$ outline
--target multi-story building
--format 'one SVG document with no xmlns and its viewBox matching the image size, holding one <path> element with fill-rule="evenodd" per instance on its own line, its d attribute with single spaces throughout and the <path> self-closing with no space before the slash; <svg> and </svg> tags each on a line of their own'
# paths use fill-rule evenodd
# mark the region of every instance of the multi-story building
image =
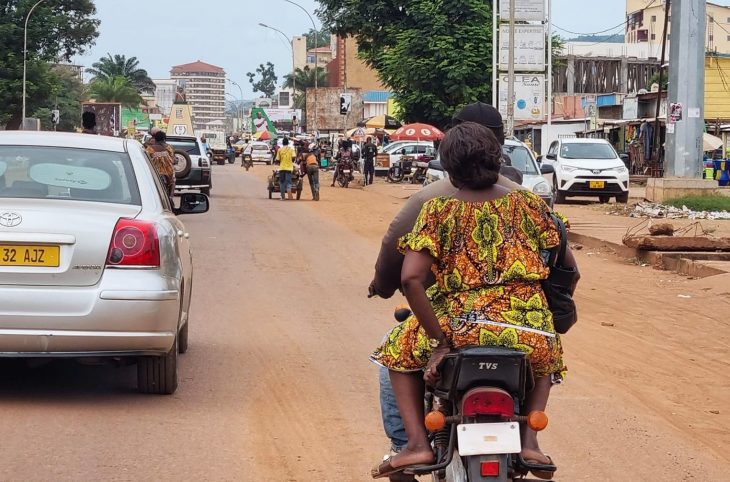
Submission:
<svg viewBox="0 0 730 482">
<path fill-rule="evenodd" d="M 626 0 L 626 43 L 645 43 L 661 45 L 664 25 L 666 0 Z M 730 54 L 730 7 L 707 2 L 706 7 L 706 28 L 705 43 L 708 51 L 726 54 Z M 668 36 L 671 32 L 671 16 L 669 17 Z"/>
<path fill-rule="evenodd" d="M 327 46 L 307 49 L 307 36 L 294 36 L 291 42 L 293 54 L 293 63 L 295 68 L 302 69 L 306 66 L 313 70 L 315 63 L 324 70 L 334 57 L 333 46 Z"/>
<path fill-rule="evenodd" d="M 221 68 L 198 60 L 192 63 L 174 66 L 171 71 L 171 78 L 184 86 L 187 102 L 191 105 L 193 113 L 193 130 L 204 130 L 212 123 L 225 123 L 225 71 Z"/>
<path fill-rule="evenodd" d="M 156 87 L 154 93 L 155 103 L 159 108 L 162 114 L 166 116 L 170 114 L 175 98 L 177 83 L 175 80 L 169 79 L 152 79 Z"/>
</svg>

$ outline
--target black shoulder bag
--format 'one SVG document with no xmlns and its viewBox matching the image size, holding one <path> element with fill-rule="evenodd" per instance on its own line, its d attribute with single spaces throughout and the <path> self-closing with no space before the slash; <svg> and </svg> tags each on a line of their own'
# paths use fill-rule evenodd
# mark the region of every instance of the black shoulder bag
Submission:
<svg viewBox="0 0 730 482">
<path fill-rule="evenodd" d="M 567 232 L 564 222 L 554 214 L 550 214 L 559 232 L 560 238 L 560 246 L 550 251 L 546 263 L 550 270 L 548 278 L 542 281 L 542 287 L 553 315 L 553 321 L 556 332 L 563 335 L 577 322 L 577 312 L 573 297 L 577 274 L 577 269 L 573 267 L 567 268 L 564 264 L 567 248 Z"/>
</svg>

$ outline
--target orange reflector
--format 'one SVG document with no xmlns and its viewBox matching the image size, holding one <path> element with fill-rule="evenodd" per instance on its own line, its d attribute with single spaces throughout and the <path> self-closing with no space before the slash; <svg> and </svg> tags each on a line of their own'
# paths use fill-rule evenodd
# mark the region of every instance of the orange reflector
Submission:
<svg viewBox="0 0 730 482">
<path fill-rule="evenodd" d="M 446 424 L 446 420 L 445 416 L 442 412 L 438 411 L 431 411 L 426 415 L 425 420 L 425 426 L 429 432 L 436 432 L 442 430 Z"/>
<path fill-rule="evenodd" d="M 480 472 L 482 477 L 498 477 L 500 474 L 500 464 L 498 460 L 496 461 L 491 461 L 481 462 L 481 468 Z"/>
<path fill-rule="evenodd" d="M 533 411 L 528 414 L 527 424 L 529 428 L 535 431 L 542 431 L 547 427 L 548 423 L 548 418 L 546 414 L 542 411 Z"/>
</svg>

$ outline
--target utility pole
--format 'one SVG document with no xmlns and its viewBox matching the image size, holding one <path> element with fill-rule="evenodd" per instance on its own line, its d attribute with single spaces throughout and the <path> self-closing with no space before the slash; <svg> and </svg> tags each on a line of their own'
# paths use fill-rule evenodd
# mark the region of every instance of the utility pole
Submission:
<svg viewBox="0 0 730 482">
<path fill-rule="evenodd" d="M 509 19 L 509 47 L 508 70 L 507 120 L 506 138 L 514 136 L 514 119 L 515 97 L 515 50 L 516 46 L 515 37 L 515 0 L 510 0 Z"/>
<path fill-rule="evenodd" d="M 701 179 L 704 121 L 704 88 L 706 9 L 706 0 L 673 0 L 671 7 L 671 20 L 669 93 L 667 123 L 665 177 Z M 681 105 L 682 118 L 672 125 L 669 116 L 669 107 L 672 103 Z"/>
</svg>

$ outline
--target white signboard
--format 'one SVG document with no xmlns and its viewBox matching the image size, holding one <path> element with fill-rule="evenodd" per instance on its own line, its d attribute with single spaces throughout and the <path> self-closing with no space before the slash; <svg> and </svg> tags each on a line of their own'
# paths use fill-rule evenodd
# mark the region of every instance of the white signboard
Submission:
<svg viewBox="0 0 730 482">
<path fill-rule="evenodd" d="M 515 74 L 515 97 L 514 120 L 543 120 L 545 115 L 545 91 L 546 82 L 544 74 Z M 507 114 L 509 78 L 507 74 L 500 74 L 499 99 L 499 109 L 502 116 L 506 118 Z"/>
<path fill-rule="evenodd" d="M 515 0 L 515 21 L 545 21 L 546 17 L 545 12 L 545 0 Z M 510 0 L 500 0 L 500 20 L 505 21 L 509 21 L 510 7 Z"/>
<path fill-rule="evenodd" d="M 518 71 L 545 71 L 545 57 L 546 41 L 544 25 L 515 25 L 515 38 L 516 46 L 514 54 L 514 68 Z M 509 25 L 502 25 L 500 28 L 499 43 L 499 61 L 501 70 L 508 70 L 510 44 Z"/>
<path fill-rule="evenodd" d="M 625 97 L 623 105 L 623 120 L 633 120 L 638 118 L 638 98 L 634 97 L 633 98 Z"/>
</svg>

